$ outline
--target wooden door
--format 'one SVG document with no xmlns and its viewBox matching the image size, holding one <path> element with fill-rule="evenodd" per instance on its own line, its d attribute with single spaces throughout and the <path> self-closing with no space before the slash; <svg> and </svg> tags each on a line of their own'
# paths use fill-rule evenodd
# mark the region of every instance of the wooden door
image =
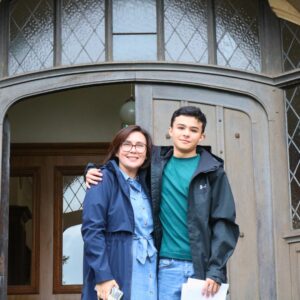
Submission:
<svg viewBox="0 0 300 300">
<path fill-rule="evenodd" d="M 273 265 L 272 242 L 266 233 L 270 232 L 271 222 L 268 206 L 270 205 L 269 182 L 267 119 L 261 107 L 255 101 L 243 96 L 201 88 L 195 88 L 160 85 L 136 85 L 136 94 L 138 123 L 147 128 L 151 132 L 156 145 L 170 145 L 171 141 L 168 134 L 172 112 L 181 106 L 188 105 L 199 106 L 206 115 L 208 122 L 206 132 L 206 138 L 203 144 L 211 146 L 212 152 L 225 160 L 225 168 L 229 177 L 235 199 L 237 214 L 237 222 L 240 227 L 241 234 L 236 250 L 229 263 L 230 300 L 248 299 L 269 299 L 263 295 L 269 293 L 260 289 L 259 280 L 266 275 L 264 282 L 269 287 L 273 285 L 274 276 L 268 273 L 268 266 Z"/>
<path fill-rule="evenodd" d="M 83 181 L 83 173 L 85 165 L 89 162 L 101 163 L 108 144 L 84 145 L 72 145 L 13 145 L 11 157 L 11 185 L 10 214 L 15 224 L 10 223 L 11 229 L 17 236 L 10 235 L 10 248 L 9 265 L 10 275 L 8 290 L 8 300 L 52 300 L 56 299 L 65 300 L 80 300 L 80 296 L 82 280 L 82 241 L 80 232 L 82 203 L 85 193 L 85 187 Z M 24 273 L 24 266 L 29 270 Z M 26 263 L 26 257 L 30 262 Z M 16 264 L 17 259 L 20 263 Z"/>
</svg>

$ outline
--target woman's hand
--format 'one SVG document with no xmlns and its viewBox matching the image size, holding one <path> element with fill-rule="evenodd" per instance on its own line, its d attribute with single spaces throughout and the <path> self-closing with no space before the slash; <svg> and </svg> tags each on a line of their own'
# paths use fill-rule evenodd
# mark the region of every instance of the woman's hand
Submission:
<svg viewBox="0 0 300 300">
<path fill-rule="evenodd" d="M 96 284 L 96 286 L 95 288 L 97 292 L 98 299 L 108 300 L 108 295 L 110 294 L 111 290 L 114 286 L 118 288 L 120 288 L 119 287 L 115 280 L 110 280 L 108 281 L 103 282 L 100 284 Z"/>
<path fill-rule="evenodd" d="M 91 188 L 90 187 L 91 184 L 95 185 L 99 183 L 98 182 L 102 180 L 102 172 L 98 169 L 94 168 L 90 168 L 92 169 L 89 169 L 86 175 L 86 180 L 85 185 L 86 183 L 87 188 Z"/>
<path fill-rule="evenodd" d="M 215 295 L 219 290 L 220 286 L 217 282 L 209 278 L 207 278 L 204 286 L 202 292 L 203 295 L 207 297 L 211 297 Z"/>
</svg>

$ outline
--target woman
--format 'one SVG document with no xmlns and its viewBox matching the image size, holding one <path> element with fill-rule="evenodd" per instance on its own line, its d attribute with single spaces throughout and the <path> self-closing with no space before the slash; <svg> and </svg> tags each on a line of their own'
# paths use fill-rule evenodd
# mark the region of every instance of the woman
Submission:
<svg viewBox="0 0 300 300">
<path fill-rule="evenodd" d="M 103 169 L 103 184 L 94 185 L 87 191 L 84 203 L 83 214 L 82 234 L 84 242 L 84 284 L 82 296 L 82 300 L 97 300 L 97 297 L 107 300 L 113 286 L 119 287 L 123 292 L 123 300 L 157 300 L 156 264 L 157 254 L 151 234 L 153 230 L 153 222 L 148 187 L 146 182 L 147 168 L 149 164 L 152 144 L 149 134 L 139 126 L 130 126 L 119 131 L 110 145 L 108 156 L 104 161 L 105 165 Z"/>
</svg>

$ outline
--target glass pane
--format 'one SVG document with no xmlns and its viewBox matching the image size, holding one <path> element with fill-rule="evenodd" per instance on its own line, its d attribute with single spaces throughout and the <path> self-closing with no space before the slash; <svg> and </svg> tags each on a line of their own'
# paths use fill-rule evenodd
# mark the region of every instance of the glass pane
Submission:
<svg viewBox="0 0 300 300">
<path fill-rule="evenodd" d="M 207 30 L 207 0 L 191 0 L 188 6 L 184 0 L 164 0 L 164 17 L 165 51 L 165 59 L 169 61 L 181 61 L 201 63 L 208 63 L 208 53 Z"/>
<path fill-rule="evenodd" d="M 53 25 L 53 17 L 54 13 L 53 8 L 53 1 L 49 0 L 30 0 L 26 1 L 10 1 L 9 18 L 9 75 L 11 75 L 53 67 Z"/>
<path fill-rule="evenodd" d="M 8 285 L 31 285 L 32 268 L 33 248 L 33 221 L 32 223 L 33 215 L 33 178 L 28 176 L 22 176 L 18 177 L 10 177 L 9 218 L 9 226 L 8 275 Z"/>
<path fill-rule="evenodd" d="M 289 71 L 298 68 L 300 68 L 300 26 L 298 26 L 294 24 L 287 21 L 283 21 L 281 22 L 282 34 L 282 41 L 283 55 L 284 67 L 284 71 Z"/>
<path fill-rule="evenodd" d="M 105 23 L 104 0 L 62 0 L 62 64 L 69 64 L 92 63 L 106 60 L 105 59 Z"/>
<path fill-rule="evenodd" d="M 156 33 L 156 0 L 149 0 L 145 1 L 141 0 L 126 0 L 128 1 L 120 0 L 113 0 L 113 33 Z"/>
<path fill-rule="evenodd" d="M 300 229 L 300 86 L 285 90 L 286 109 L 288 132 L 289 163 L 290 187 L 291 193 L 291 203 L 292 223 L 294 229 Z"/>
<path fill-rule="evenodd" d="M 118 61 L 131 60 L 157 60 L 157 40 L 156 35 L 150 35 L 113 35 L 113 59 Z"/>
<path fill-rule="evenodd" d="M 215 3 L 216 27 L 217 49 L 217 63 L 224 66 L 257 72 L 261 72 L 261 52 L 258 25 L 258 17 L 259 13 L 258 8 L 258 1 L 222 0 L 216 0 Z"/>
<path fill-rule="evenodd" d="M 85 185 L 83 176 L 63 176 L 63 205 L 62 230 L 63 234 L 62 239 L 63 243 L 62 256 L 62 284 L 67 285 L 82 284 L 83 282 L 82 274 L 83 256 L 83 243 L 81 235 L 82 209 L 83 202 L 85 195 Z"/>
</svg>

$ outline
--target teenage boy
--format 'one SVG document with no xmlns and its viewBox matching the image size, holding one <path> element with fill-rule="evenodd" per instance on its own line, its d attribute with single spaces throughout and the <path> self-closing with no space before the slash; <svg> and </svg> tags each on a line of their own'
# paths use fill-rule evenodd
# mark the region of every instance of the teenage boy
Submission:
<svg viewBox="0 0 300 300">
<path fill-rule="evenodd" d="M 226 262 L 232 254 L 236 245 L 239 233 L 239 229 L 235 222 L 235 206 L 230 186 L 223 168 L 223 161 L 198 145 L 205 137 L 204 132 L 206 124 L 206 117 L 199 108 L 190 106 L 180 108 L 173 113 L 169 130 L 173 143 L 173 147 L 154 147 L 151 160 L 151 188 L 153 208 L 154 230 L 154 235 L 160 258 L 158 274 L 159 300 L 180 300 L 182 284 L 187 281 L 188 277 L 192 277 L 205 280 L 205 286 L 202 293 L 209 297 L 219 290 L 220 284 L 227 281 L 226 272 Z M 99 181 L 99 172 L 92 168 L 87 175 L 88 184 Z"/>
</svg>

